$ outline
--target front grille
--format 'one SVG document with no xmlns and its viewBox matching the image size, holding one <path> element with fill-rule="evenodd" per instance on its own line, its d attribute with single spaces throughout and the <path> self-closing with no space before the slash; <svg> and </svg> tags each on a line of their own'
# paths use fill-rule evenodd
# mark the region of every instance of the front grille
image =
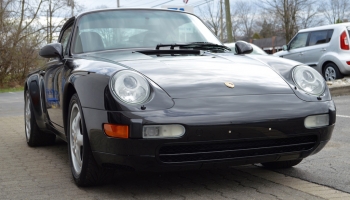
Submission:
<svg viewBox="0 0 350 200">
<path fill-rule="evenodd" d="M 255 156 L 268 155 L 281 153 L 298 152 L 312 149 L 317 143 L 317 135 L 309 135 L 307 136 L 302 136 L 287 138 L 265 139 L 248 141 L 250 140 L 240 141 L 219 142 L 201 143 L 197 144 L 193 143 L 168 145 L 160 147 L 158 154 L 160 161 L 166 163 L 192 162 L 199 161 L 206 161 L 222 159 L 226 159 L 241 158 Z"/>
</svg>

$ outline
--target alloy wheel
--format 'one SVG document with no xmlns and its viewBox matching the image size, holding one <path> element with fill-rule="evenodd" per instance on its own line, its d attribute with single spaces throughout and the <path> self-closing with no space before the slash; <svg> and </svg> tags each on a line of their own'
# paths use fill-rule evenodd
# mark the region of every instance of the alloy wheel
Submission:
<svg viewBox="0 0 350 200">
<path fill-rule="evenodd" d="M 26 96 L 25 113 L 25 128 L 27 139 L 27 141 L 29 141 L 31 132 L 31 111 L 30 106 L 31 106 L 30 102 L 29 95 Z"/>
<path fill-rule="evenodd" d="M 81 113 L 79 107 L 75 102 L 71 109 L 70 124 L 70 131 L 69 135 L 70 139 L 70 152 L 74 170 L 77 175 L 81 173 L 83 162 L 83 145 L 82 124 Z"/>
<path fill-rule="evenodd" d="M 336 71 L 333 67 L 329 66 L 325 69 L 325 77 L 326 81 L 330 81 L 335 80 L 337 75 L 336 72 Z"/>
</svg>

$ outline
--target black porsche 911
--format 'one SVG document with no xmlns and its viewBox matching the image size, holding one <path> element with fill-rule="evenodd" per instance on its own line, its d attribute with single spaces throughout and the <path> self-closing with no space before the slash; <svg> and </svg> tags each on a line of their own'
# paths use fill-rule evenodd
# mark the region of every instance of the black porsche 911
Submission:
<svg viewBox="0 0 350 200">
<path fill-rule="evenodd" d="M 102 183 L 111 171 L 119 170 L 140 171 L 158 171 L 199 169 L 258 163 L 270 168 L 283 168 L 295 166 L 304 158 L 320 151 L 330 139 L 336 121 L 336 109 L 324 79 L 316 70 L 297 62 L 269 56 L 249 55 L 253 48 L 248 43 L 236 42 L 236 54 L 231 53 L 229 48 L 223 45 L 197 16 L 189 13 L 156 9 L 111 9 L 86 12 L 71 18 L 64 24 L 57 43 L 48 44 L 41 49 L 39 55 L 50 59 L 45 66 L 28 75 L 25 85 L 25 132 L 28 146 L 50 145 L 54 143 L 57 135 L 68 143 L 68 152 L 73 178 L 78 186 L 92 185 Z"/>
</svg>

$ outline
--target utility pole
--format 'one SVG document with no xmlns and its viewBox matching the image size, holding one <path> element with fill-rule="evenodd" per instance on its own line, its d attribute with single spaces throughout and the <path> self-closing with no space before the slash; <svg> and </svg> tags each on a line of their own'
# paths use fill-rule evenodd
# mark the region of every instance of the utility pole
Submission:
<svg viewBox="0 0 350 200">
<path fill-rule="evenodd" d="M 225 42 L 223 40 L 223 13 L 222 2 L 223 4 L 222 0 L 220 0 L 220 27 L 221 25 L 220 38 L 221 42 Z"/>
<path fill-rule="evenodd" d="M 67 0 L 67 5 L 71 7 L 71 16 L 74 16 L 74 6 L 75 0 Z"/>
<path fill-rule="evenodd" d="M 74 16 L 74 2 L 75 4 L 74 0 L 72 0 L 71 11 L 71 16 Z"/>
<path fill-rule="evenodd" d="M 49 16 L 49 43 L 52 43 L 52 33 L 53 35 L 52 30 L 52 11 L 51 4 L 52 4 L 51 0 L 49 0 L 49 14 L 48 12 Z"/>
<path fill-rule="evenodd" d="M 226 42 L 233 42 L 232 31 L 231 15 L 230 14 L 230 2 L 229 0 L 225 0 L 225 6 L 226 20 L 227 36 L 228 41 Z"/>
<path fill-rule="evenodd" d="M 47 43 L 50 43 L 49 38 L 49 10 L 47 10 Z"/>
<path fill-rule="evenodd" d="M 120 2 L 121 1 L 117 0 L 117 8 L 121 7 L 120 6 Z"/>
</svg>

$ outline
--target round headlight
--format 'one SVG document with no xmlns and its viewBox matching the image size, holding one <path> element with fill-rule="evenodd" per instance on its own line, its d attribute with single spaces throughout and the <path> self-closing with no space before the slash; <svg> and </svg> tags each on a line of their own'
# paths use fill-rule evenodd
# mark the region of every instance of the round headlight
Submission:
<svg viewBox="0 0 350 200">
<path fill-rule="evenodd" d="M 292 76 L 293 74 L 293 79 L 296 84 L 298 88 L 304 91 L 309 94 L 314 95 L 321 95 L 324 91 L 326 87 L 326 84 L 324 79 L 317 71 L 310 67 L 306 66 L 297 66 L 293 71 Z"/>
<path fill-rule="evenodd" d="M 112 92 L 117 98 L 126 103 L 133 104 L 139 104 L 144 102 L 149 98 L 150 92 L 150 88 L 149 84 L 145 78 L 143 76 L 136 72 L 128 70 L 123 70 L 119 72 L 118 72 L 112 77 L 111 82 L 111 86 Z"/>
</svg>

